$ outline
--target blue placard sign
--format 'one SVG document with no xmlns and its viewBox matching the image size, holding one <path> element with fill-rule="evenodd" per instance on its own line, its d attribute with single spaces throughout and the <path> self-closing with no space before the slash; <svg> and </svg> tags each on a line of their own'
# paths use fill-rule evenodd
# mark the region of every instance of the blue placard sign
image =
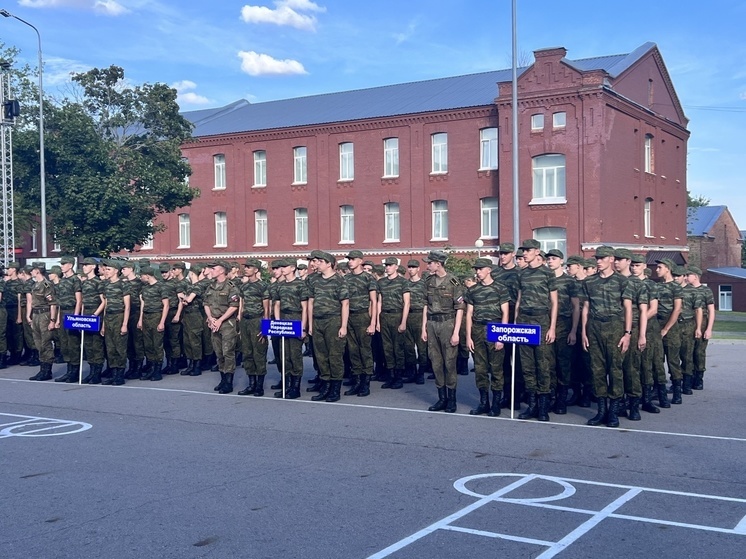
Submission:
<svg viewBox="0 0 746 559">
<path fill-rule="evenodd" d="M 101 328 L 101 317 L 94 315 L 63 315 L 63 328 L 70 330 L 74 330 L 95 332 L 99 332 Z"/>
<path fill-rule="evenodd" d="M 494 342 L 510 343 L 522 345 L 540 345 L 541 341 L 541 328 L 539 325 L 527 324 L 529 325 L 519 324 L 487 323 L 487 341 Z"/>
<path fill-rule="evenodd" d="M 261 323 L 262 335 L 267 336 L 290 337 L 294 337 L 298 338 L 302 337 L 302 321 L 284 320 L 275 320 L 263 319 Z"/>
</svg>

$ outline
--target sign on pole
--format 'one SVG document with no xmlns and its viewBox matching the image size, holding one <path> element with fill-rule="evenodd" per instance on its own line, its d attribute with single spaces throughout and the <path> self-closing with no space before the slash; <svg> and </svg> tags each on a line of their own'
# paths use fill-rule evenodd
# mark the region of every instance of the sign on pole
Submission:
<svg viewBox="0 0 746 559">
<path fill-rule="evenodd" d="M 81 338 L 80 349 L 80 355 L 78 377 L 78 383 L 82 385 L 82 374 L 84 350 L 84 336 L 85 332 L 100 332 L 101 328 L 101 317 L 96 315 L 63 315 L 63 328 L 70 330 L 76 330 L 80 331 Z"/>
<path fill-rule="evenodd" d="M 286 387 L 285 376 L 285 337 L 301 338 L 303 334 L 302 329 L 302 321 L 286 320 L 279 320 L 263 319 L 261 323 L 262 336 L 277 336 L 281 337 L 281 352 L 282 356 L 281 360 L 282 366 L 282 397 L 285 398 Z"/>
</svg>

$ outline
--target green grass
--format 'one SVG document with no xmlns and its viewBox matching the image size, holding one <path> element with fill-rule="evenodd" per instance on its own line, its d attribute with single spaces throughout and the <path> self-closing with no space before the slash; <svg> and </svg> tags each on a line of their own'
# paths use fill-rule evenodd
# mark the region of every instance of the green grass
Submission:
<svg viewBox="0 0 746 559">
<path fill-rule="evenodd" d="M 724 312 L 716 314 L 716 320 L 713 329 L 713 338 L 720 339 L 742 339 L 746 338 L 746 313 L 742 312 Z"/>
</svg>

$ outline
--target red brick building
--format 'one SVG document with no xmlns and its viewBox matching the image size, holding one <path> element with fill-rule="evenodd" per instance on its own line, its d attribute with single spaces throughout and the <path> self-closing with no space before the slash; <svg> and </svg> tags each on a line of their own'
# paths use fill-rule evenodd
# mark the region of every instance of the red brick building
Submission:
<svg viewBox="0 0 746 559">
<path fill-rule="evenodd" d="M 511 74 L 505 70 L 478 74 L 254 104 L 242 100 L 225 107 L 184 113 L 195 125 L 195 142 L 182 146 L 193 172 L 189 182 L 202 193 L 191 205 L 163 218 L 167 228 L 137 253 L 158 260 L 201 260 L 221 255 L 229 258 L 304 256 L 314 247 L 342 254 L 355 247 L 377 259 L 386 255 L 419 256 L 434 248 L 449 247 L 460 253 L 476 253 L 475 242 L 482 239 L 481 253 L 494 254 L 498 243 L 512 241 Z M 622 246 L 638 251 L 686 252 L 686 186 L 687 122 L 658 48 L 649 42 L 631 53 L 570 61 L 562 47 L 536 51 L 534 64 L 519 71 L 520 238 L 536 237 L 548 248 L 559 247 L 569 253 L 590 253 L 599 244 Z"/>
</svg>

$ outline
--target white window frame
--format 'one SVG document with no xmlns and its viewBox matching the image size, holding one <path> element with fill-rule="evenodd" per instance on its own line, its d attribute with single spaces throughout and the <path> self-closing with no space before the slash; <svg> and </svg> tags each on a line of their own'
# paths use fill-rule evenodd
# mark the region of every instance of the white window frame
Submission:
<svg viewBox="0 0 746 559">
<path fill-rule="evenodd" d="M 644 236 L 649 238 L 652 237 L 652 205 L 653 201 L 651 198 L 647 198 L 644 203 L 644 213 L 643 217 L 644 231 Z"/>
<path fill-rule="evenodd" d="M 720 285 L 718 289 L 718 311 L 731 312 L 732 310 L 732 297 L 733 299 L 732 286 L 730 285 Z"/>
<path fill-rule="evenodd" d="M 494 170 L 498 169 L 498 130 L 495 126 L 490 128 L 485 128 L 480 130 L 480 170 Z"/>
<path fill-rule="evenodd" d="M 340 208 L 340 244 L 352 244 L 355 240 L 354 215 L 354 206 L 350 205 L 342 205 Z"/>
<path fill-rule="evenodd" d="M 294 164 L 294 176 L 293 185 L 307 184 L 307 146 L 298 146 L 293 148 Z"/>
<path fill-rule="evenodd" d="M 432 159 L 431 164 L 431 174 L 446 174 L 448 171 L 448 142 L 447 133 L 442 132 L 440 133 L 435 133 L 431 135 L 431 155 Z"/>
<path fill-rule="evenodd" d="M 55 237 L 53 239 L 53 245 L 52 252 L 61 252 L 61 246 L 60 242 L 56 239 L 56 234 Z"/>
<path fill-rule="evenodd" d="M 32 227 L 31 232 L 31 247 L 29 251 L 32 252 L 36 252 L 38 251 L 37 240 L 37 231 L 36 227 Z"/>
<path fill-rule="evenodd" d="M 489 197 L 480 199 L 481 229 L 480 227 L 481 234 L 480 239 L 497 239 L 499 232 L 498 226 L 499 224 L 499 207 L 497 197 Z"/>
<path fill-rule="evenodd" d="M 390 202 L 385 204 L 384 205 L 385 223 L 384 242 L 400 242 L 400 210 L 399 203 L 395 202 Z"/>
<path fill-rule="evenodd" d="M 431 202 L 431 210 L 432 222 L 431 233 L 432 231 L 431 241 L 444 241 L 448 240 L 448 204 L 447 200 L 435 200 Z"/>
<path fill-rule="evenodd" d="M 354 180 L 354 144 L 350 142 L 339 143 L 340 170 L 339 181 L 350 181 Z"/>
<path fill-rule="evenodd" d="M 191 239 L 190 214 L 186 213 L 183 213 L 178 215 L 179 223 L 179 246 L 176 248 L 189 248 Z"/>
<path fill-rule="evenodd" d="M 399 145 L 398 138 L 394 137 L 384 139 L 384 172 L 383 177 L 386 178 L 399 177 Z"/>
<path fill-rule="evenodd" d="M 646 134 L 644 142 L 644 169 L 646 173 L 653 174 L 654 172 L 654 136 L 651 134 Z"/>
<path fill-rule="evenodd" d="M 552 121 L 553 129 L 561 129 L 566 128 L 566 112 L 561 111 L 553 113 L 552 117 Z"/>
<path fill-rule="evenodd" d="M 557 227 L 541 227 L 533 230 L 533 238 L 539 241 L 541 245 L 541 249 L 545 252 L 554 249 L 562 250 L 563 254 L 567 254 L 567 232 L 565 228 Z"/>
<path fill-rule="evenodd" d="M 265 150 L 257 150 L 253 152 L 254 170 L 254 182 L 253 187 L 267 187 L 267 155 Z"/>
<path fill-rule="evenodd" d="M 147 239 L 140 245 L 140 250 L 153 250 L 154 246 L 154 237 L 152 233 L 151 233 Z M 152 221 L 148 221 L 148 226 L 152 228 L 153 224 Z"/>
<path fill-rule="evenodd" d="M 226 169 L 226 162 L 224 154 L 217 154 L 213 156 L 214 172 L 214 190 L 222 190 L 226 189 L 227 180 Z"/>
<path fill-rule="evenodd" d="M 220 247 L 227 247 L 228 234 L 227 229 L 227 212 L 214 212 L 215 228 L 215 248 Z"/>
<path fill-rule="evenodd" d="M 561 204 L 566 203 L 566 157 L 562 154 L 543 154 L 532 158 L 532 186 L 533 198 L 530 204 Z M 555 163 L 552 165 L 547 163 Z"/>
<path fill-rule="evenodd" d="M 295 245 L 307 245 L 309 241 L 308 220 L 308 208 L 295 208 L 294 212 L 295 216 Z"/>
<path fill-rule="evenodd" d="M 543 112 L 537 114 L 531 115 L 531 132 L 541 131 L 544 129 L 545 121 Z"/>
<path fill-rule="evenodd" d="M 254 246 L 268 246 L 268 227 L 267 210 L 262 209 L 254 210 L 255 233 Z"/>
</svg>

